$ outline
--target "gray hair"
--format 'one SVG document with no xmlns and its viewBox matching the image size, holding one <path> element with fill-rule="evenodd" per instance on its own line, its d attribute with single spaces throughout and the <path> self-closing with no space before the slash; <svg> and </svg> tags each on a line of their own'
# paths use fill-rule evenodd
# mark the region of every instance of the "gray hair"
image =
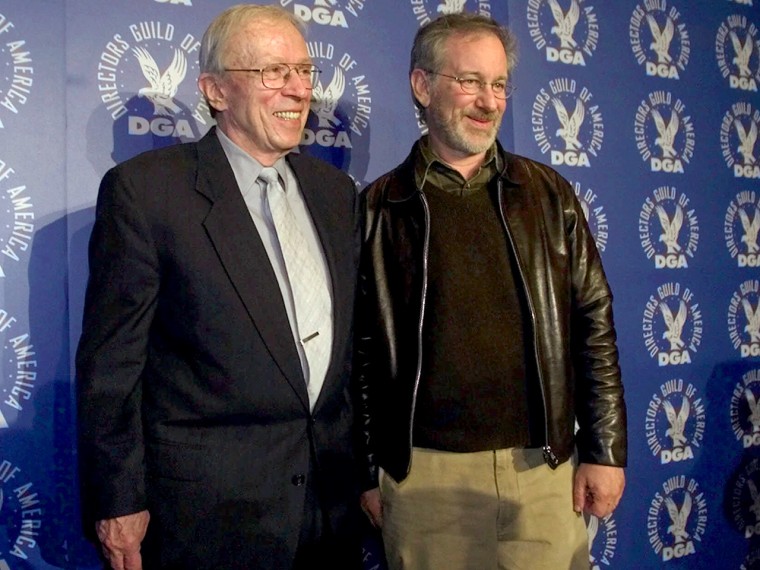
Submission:
<svg viewBox="0 0 760 570">
<path fill-rule="evenodd" d="M 256 20 L 280 23 L 290 23 L 303 35 L 305 35 L 305 26 L 302 20 L 291 13 L 277 6 L 263 6 L 252 4 L 239 4 L 226 9 L 215 18 L 204 33 L 201 43 L 199 59 L 200 73 L 221 74 L 224 70 L 225 64 L 224 59 L 231 37 L 250 22 Z"/>
<path fill-rule="evenodd" d="M 456 13 L 444 15 L 422 26 L 416 33 L 411 52 L 409 74 L 416 69 L 420 69 L 437 72 L 443 67 L 447 40 L 454 36 L 467 36 L 492 35 L 499 39 L 505 51 L 507 62 L 507 73 L 511 72 L 517 63 L 517 45 L 515 37 L 506 27 L 499 24 L 492 18 L 473 13 Z M 412 94 L 415 105 L 424 119 L 425 110 Z"/>
</svg>

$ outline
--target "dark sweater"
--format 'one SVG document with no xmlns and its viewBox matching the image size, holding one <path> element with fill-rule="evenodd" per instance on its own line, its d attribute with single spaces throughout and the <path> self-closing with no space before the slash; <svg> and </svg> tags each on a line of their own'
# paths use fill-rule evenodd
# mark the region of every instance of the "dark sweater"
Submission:
<svg viewBox="0 0 760 570">
<path fill-rule="evenodd" d="M 467 452 L 530 445 L 530 437 L 521 292 L 517 290 L 513 274 L 514 264 L 496 208 L 494 187 L 489 193 L 487 182 L 495 172 L 495 164 L 466 182 L 460 175 L 439 162 L 429 168 L 424 189 L 431 214 L 427 301 L 423 326 L 422 375 L 418 394 L 413 437 L 415 446 L 458 452 Z"/>
</svg>

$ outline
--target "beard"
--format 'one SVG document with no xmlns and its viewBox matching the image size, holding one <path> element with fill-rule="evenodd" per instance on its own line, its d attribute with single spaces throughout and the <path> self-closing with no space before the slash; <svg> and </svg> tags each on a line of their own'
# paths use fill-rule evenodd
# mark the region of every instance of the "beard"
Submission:
<svg viewBox="0 0 760 570">
<path fill-rule="evenodd" d="M 453 151 L 468 155 L 480 154 L 486 151 L 494 144 L 501 122 L 503 113 L 498 111 L 490 113 L 485 113 L 474 110 L 458 110 L 454 116 L 444 114 L 438 106 L 431 104 L 426 111 L 426 120 L 429 129 L 437 133 L 437 138 Z M 476 129 L 467 124 L 468 116 L 480 120 L 489 120 L 494 122 L 488 130 Z"/>
</svg>

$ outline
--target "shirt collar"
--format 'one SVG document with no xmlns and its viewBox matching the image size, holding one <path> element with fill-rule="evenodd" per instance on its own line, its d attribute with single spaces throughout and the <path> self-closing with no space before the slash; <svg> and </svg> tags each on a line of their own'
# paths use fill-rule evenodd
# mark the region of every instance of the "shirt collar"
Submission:
<svg viewBox="0 0 760 570">
<path fill-rule="evenodd" d="M 217 128 L 215 131 L 232 169 L 241 192 L 245 197 L 253 188 L 257 187 L 256 181 L 264 166 L 228 137 L 221 129 Z M 286 162 L 284 158 L 279 158 L 273 166 L 279 175 L 283 188 L 287 189 Z"/>
<path fill-rule="evenodd" d="M 461 174 L 446 163 L 435 153 L 430 144 L 429 135 L 423 135 L 419 141 L 418 150 L 419 154 L 415 164 L 414 174 L 416 187 L 421 189 L 425 182 L 432 174 L 437 185 L 445 190 L 459 192 L 468 187 L 468 183 L 479 186 L 490 181 L 493 176 L 502 170 L 502 158 L 499 153 L 495 142 L 486 152 L 483 163 L 477 173 L 467 181 Z"/>
</svg>

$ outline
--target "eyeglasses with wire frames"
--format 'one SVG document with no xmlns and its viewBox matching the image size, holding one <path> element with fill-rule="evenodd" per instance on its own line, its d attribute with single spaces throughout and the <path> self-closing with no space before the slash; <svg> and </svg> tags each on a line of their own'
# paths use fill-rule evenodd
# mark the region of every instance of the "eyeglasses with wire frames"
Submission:
<svg viewBox="0 0 760 570">
<path fill-rule="evenodd" d="M 285 86 L 292 72 L 295 72 L 303 85 L 308 89 L 312 89 L 317 75 L 321 70 L 316 65 L 297 63 L 298 64 L 277 63 L 258 68 L 225 68 L 224 72 L 243 72 L 260 73 L 262 84 L 265 88 L 272 89 L 279 89 Z"/>
<path fill-rule="evenodd" d="M 461 89 L 465 94 L 474 95 L 484 91 L 487 85 L 490 86 L 492 92 L 495 98 L 503 100 L 508 99 L 514 93 L 515 87 L 505 80 L 500 80 L 490 83 L 471 77 L 461 77 L 435 72 L 431 70 L 422 70 L 429 74 L 445 77 L 453 80 L 458 83 Z"/>
</svg>

